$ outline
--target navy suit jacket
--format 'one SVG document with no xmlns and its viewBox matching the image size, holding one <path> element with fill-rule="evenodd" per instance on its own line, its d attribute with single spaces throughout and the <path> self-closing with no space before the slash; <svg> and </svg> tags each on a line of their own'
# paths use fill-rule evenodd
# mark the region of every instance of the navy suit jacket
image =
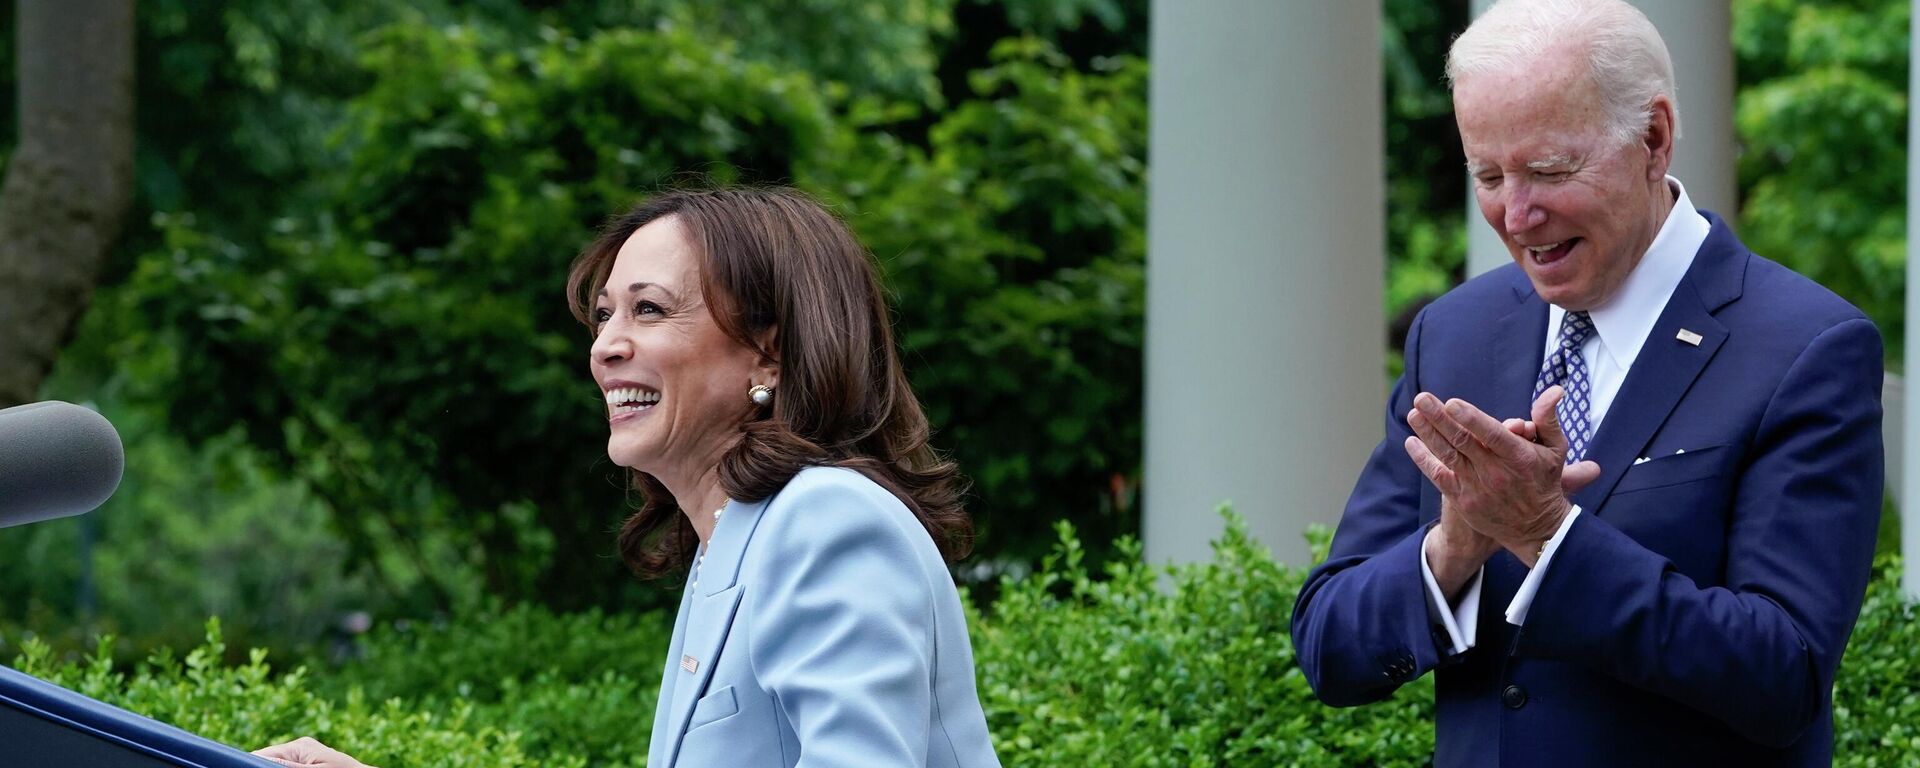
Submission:
<svg viewBox="0 0 1920 768">
<path fill-rule="evenodd" d="M 1440 496 L 1403 451 L 1411 400 L 1419 391 L 1470 401 L 1497 418 L 1526 417 L 1543 355 L 1548 309 L 1517 266 L 1507 265 L 1458 287 L 1419 314 L 1405 344 L 1405 372 L 1387 403 L 1385 438 L 1373 452 L 1347 504 L 1327 561 L 1313 571 L 1299 594 L 1291 624 L 1297 657 L 1317 696 L 1336 707 L 1376 702 L 1430 669 L 1436 670 L 1436 766 L 1800 766 L 1829 765 L 1832 746 L 1831 683 L 1865 593 L 1882 497 L 1881 338 L 1864 314 L 1821 286 L 1746 249 L 1720 218 L 1707 214 L 1712 230 L 1651 332 L 1588 450 L 1603 475 L 1572 498 L 1582 509 L 1553 558 L 1522 628 L 1507 624 L 1503 612 L 1527 572 L 1508 552 L 1486 563 L 1475 647 L 1457 657 L 1429 604 L 1420 566 L 1423 536 L 1439 515 Z M 1697 345 L 1676 338 L 1683 329 L 1701 336 Z"/>
</svg>

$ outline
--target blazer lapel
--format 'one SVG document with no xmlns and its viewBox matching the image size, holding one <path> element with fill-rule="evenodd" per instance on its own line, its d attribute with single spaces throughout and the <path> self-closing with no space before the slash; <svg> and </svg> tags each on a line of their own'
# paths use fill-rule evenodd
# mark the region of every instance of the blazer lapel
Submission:
<svg viewBox="0 0 1920 768">
<path fill-rule="evenodd" d="M 1598 479 L 1573 497 L 1585 512 L 1599 513 L 1613 489 L 1728 337 L 1728 329 L 1711 314 L 1739 297 L 1749 254 L 1719 217 L 1702 211 L 1713 228 L 1650 333 L 1596 435 L 1586 458 L 1599 463 L 1602 473 Z"/>
<path fill-rule="evenodd" d="M 1498 321 L 1490 348 L 1489 362 L 1493 367 L 1492 385 L 1494 389 L 1474 405 L 1496 418 L 1530 418 L 1532 390 L 1543 362 L 1548 313 L 1546 303 L 1533 291 L 1522 272 L 1514 288 L 1517 304 Z"/>
<path fill-rule="evenodd" d="M 671 754 L 677 746 L 678 738 L 667 738 L 672 703 L 681 687 L 679 677 L 676 673 L 678 661 L 683 652 L 691 607 L 696 599 L 695 590 L 684 590 L 677 612 L 667 657 L 663 664 L 660 694 L 657 701 L 648 752 L 649 762 L 664 765 L 671 765 Z"/>
<path fill-rule="evenodd" d="M 684 617 L 685 629 L 678 657 L 668 659 L 667 674 L 676 676 L 670 702 L 660 702 L 668 709 L 671 737 L 663 765 L 669 767 L 674 765 L 695 704 L 705 693 L 723 649 L 742 596 L 738 580 L 743 555 L 765 507 L 766 501 L 751 503 L 730 502 L 710 542 L 698 575 L 698 583 L 688 585 L 690 607 Z"/>
</svg>

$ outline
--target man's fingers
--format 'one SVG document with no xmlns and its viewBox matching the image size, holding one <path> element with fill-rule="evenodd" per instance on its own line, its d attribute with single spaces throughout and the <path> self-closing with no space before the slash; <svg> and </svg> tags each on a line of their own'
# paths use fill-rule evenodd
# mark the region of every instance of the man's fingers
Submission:
<svg viewBox="0 0 1920 768">
<path fill-rule="evenodd" d="M 1458 461 L 1457 450 L 1437 430 L 1433 421 L 1416 408 L 1408 414 L 1407 422 L 1414 435 L 1443 465 L 1451 467 Z"/>
<path fill-rule="evenodd" d="M 1540 443 L 1553 449 L 1563 456 L 1568 449 L 1568 443 L 1558 421 L 1557 406 L 1565 395 L 1565 390 L 1556 385 L 1545 390 L 1532 404 L 1532 413 Z"/>
<path fill-rule="evenodd" d="M 1570 496 L 1576 493 L 1599 478 L 1601 474 L 1601 468 L 1597 463 L 1589 460 L 1583 460 L 1564 467 L 1561 477 L 1562 492 Z"/>
<path fill-rule="evenodd" d="M 1501 423 L 1507 430 L 1514 435 L 1530 442 L 1535 440 L 1535 427 L 1533 421 L 1517 418 L 1510 418 Z"/>
<path fill-rule="evenodd" d="M 1519 439 L 1500 422 L 1466 401 L 1455 398 L 1445 404 L 1446 413 L 1481 445 L 1494 455 L 1508 461 L 1520 460 L 1526 457 L 1527 441 Z"/>
<path fill-rule="evenodd" d="M 1403 446 L 1419 470 L 1438 488 L 1444 493 L 1450 493 L 1456 476 L 1429 448 L 1427 444 L 1417 437 L 1409 437 L 1404 441 Z"/>
<path fill-rule="evenodd" d="M 1422 393 L 1415 398 L 1415 407 L 1431 426 L 1437 435 L 1461 454 L 1456 457 L 1450 457 L 1449 466 L 1455 466 L 1462 457 L 1470 462 L 1471 457 L 1465 453 L 1476 449 L 1479 441 L 1451 416 L 1447 412 L 1445 405 L 1436 397 L 1429 393 Z"/>
</svg>

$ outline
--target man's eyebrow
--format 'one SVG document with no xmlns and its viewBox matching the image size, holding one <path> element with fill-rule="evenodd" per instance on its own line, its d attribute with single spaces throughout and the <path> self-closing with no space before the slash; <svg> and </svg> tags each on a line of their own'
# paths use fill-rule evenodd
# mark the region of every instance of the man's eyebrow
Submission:
<svg viewBox="0 0 1920 768">
<path fill-rule="evenodd" d="M 1531 169 L 1542 169 L 1558 167 L 1567 165 L 1573 163 L 1573 157 L 1568 154 L 1557 154 L 1540 159 L 1527 162 L 1527 167 Z"/>
</svg>

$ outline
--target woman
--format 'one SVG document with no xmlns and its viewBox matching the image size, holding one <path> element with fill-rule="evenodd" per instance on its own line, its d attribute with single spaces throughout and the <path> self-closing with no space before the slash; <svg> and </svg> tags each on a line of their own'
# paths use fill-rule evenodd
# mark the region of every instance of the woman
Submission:
<svg viewBox="0 0 1920 768">
<path fill-rule="evenodd" d="M 970 534 L 956 469 L 928 446 L 929 427 L 895 354 L 888 312 L 871 258 L 839 220 L 802 194 L 783 189 L 730 189 L 663 194 L 616 220 L 574 263 L 568 289 L 577 315 L 594 330 L 591 369 L 607 404 L 610 458 L 629 469 L 645 500 L 618 535 L 627 565 L 646 578 L 688 569 L 654 719 L 648 766 L 997 766 L 978 699 L 965 617 L 945 563 L 965 554 Z M 259 751 L 287 765 L 356 766 L 360 764 L 309 739 Z"/>
</svg>

